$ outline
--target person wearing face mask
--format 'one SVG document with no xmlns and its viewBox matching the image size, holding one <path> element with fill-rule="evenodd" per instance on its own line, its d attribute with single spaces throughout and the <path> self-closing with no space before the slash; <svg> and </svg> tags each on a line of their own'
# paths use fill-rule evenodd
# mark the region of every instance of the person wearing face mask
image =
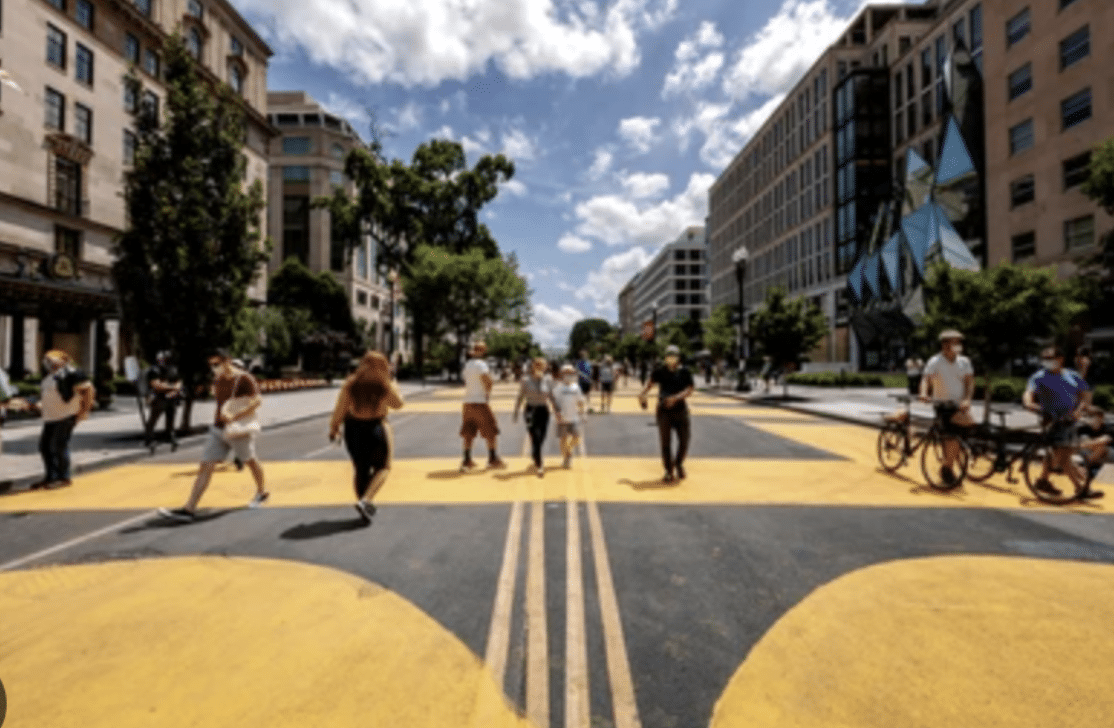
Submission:
<svg viewBox="0 0 1114 728">
<path fill-rule="evenodd" d="M 930 358 L 923 368 L 920 386 L 920 401 L 933 403 L 937 418 L 947 436 L 944 441 L 944 463 L 940 476 L 948 485 L 954 485 L 957 477 L 954 472 L 954 465 L 959 456 L 959 443 L 957 438 L 963 430 L 976 424 L 970 414 L 970 408 L 974 392 L 974 374 L 973 367 L 968 357 L 962 355 L 963 335 L 958 331 L 949 329 L 940 333 L 941 351 Z"/>
<path fill-rule="evenodd" d="M 639 396 L 640 405 L 645 409 L 649 392 L 656 384 L 659 388 L 659 399 L 656 413 L 662 461 L 665 469 L 663 482 L 668 483 L 685 478 L 684 462 L 691 436 L 690 416 L 685 399 L 694 392 L 694 382 L 691 372 L 680 364 L 680 353 L 677 346 L 669 345 L 665 353 L 665 366 L 656 369 Z M 672 454 L 672 430 L 677 430 L 678 440 L 676 456 Z"/>
<path fill-rule="evenodd" d="M 554 382 L 547 372 L 548 363 L 544 357 L 538 357 L 532 362 L 529 374 L 521 380 L 519 394 L 514 407 L 513 420 L 517 421 L 519 409 L 525 401 L 524 417 L 531 441 L 533 462 L 532 469 L 539 478 L 544 477 L 544 467 L 542 457 L 542 449 L 548 429 L 551 403 L 555 406 L 553 395 Z"/>
<path fill-rule="evenodd" d="M 1060 490 L 1051 484 L 1048 478 L 1051 467 L 1063 471 L 1072 481 L 1082 498 L 1102 498 L 1103 492 L 1084 488 L 1087 478 L 1071 459 L 1080 442 L 1076 424 L 1080 417 L 1090 406 L 1091 388 L 1078 372 L 1063 367 L 1064 355 L 1058 346 L 1044 348 L 1041 354 L 1042 369 L 1032 375 L 1028 381 L 1022 400 L 1026 408 L 1040 415 L 1052 445 L 1052 457 L 1045 459 L 1036 488 L 1054 495 L 1060 495 Z"/>
<path fill-rule="evenodd" d="M 45 353 L 42 363 L 45 376 L 41 384 L 40 402 L 33 407 L 41 413 L 43 425 L 39 446 L 45 469 L 44 479 L 32 484 L 33 489 L 71 485 L 70 440 L 76 425 L 87 418 L 93 407 L 96 391 L 85 373 L 73 367 L 70 355 L 60 350 L 52 350 Z"/>
<path fill-rule="evenodd" d="M 558 426 L 557 431 L 563 456 L 563 466 L 566 470 L 571 467 L 572 456 L 580 441 L 581 433 L 580 428 L 583 423 L 588 399 L 579 383 L 577 370 L 570 364 L 565 364 L 560 371 L 562 383 L 554 388 L 553 395 L 556 419 Z"/>
<path fill-rule="evenodd" d="M 270 497 L 264 486 L 264 474 L 255 454 L 255 441 L 258 425 L 244 433 L 245 425 L 256 421 L 256 413 L 262 402 L 258 383 L 251 374 L 233 366 L 231 357 L 225 352 L 215 352 L 207 359 L 213 374 L 213 392 L 216 403 L 214 422 L 210 427 L 202 455 L 202 461 L 191 493 L 184 507 L 173 509 L 161 508 L 157 510 L 163 517 L 182 522 L 190 522 L 196 520 L 196 510 L 201 498 L 209 484 L 215 467 L 223 461 L 231 451 L 249 467 L 255 481 L 257 491 L 247 507 L 256 509 Z M 233 402 L 244 406 L 231 407 Z"/>
</svg>

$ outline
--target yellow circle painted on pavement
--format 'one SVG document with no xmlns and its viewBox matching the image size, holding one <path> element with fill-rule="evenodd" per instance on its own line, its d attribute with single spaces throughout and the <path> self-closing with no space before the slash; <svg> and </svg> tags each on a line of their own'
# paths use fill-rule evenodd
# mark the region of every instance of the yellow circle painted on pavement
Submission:
<svg viewBox="0 0 1114 728">
<path fill-rule="evenodd" d="M 455 728 L 463 726 L 528 727 L 528 722 L 517 716 L 480 661 L 463 643 L 408 601 L 373 583 L 328 568 L 268 560 L 195 557 L 119 562 L 0 573 L 0 612 L 3 616 L 0 668 L 7 689 L 11 725 L 87 728 L 230 726 L 245 728 L 380 726 Z"/>
<path fill-rule="evenodd" d="M 818 589 L 781 618 L 758 643 L 730 681 L 716 707 L 711 728 L 801 728 L 828 727 L 883 728 L 933 726 L 961 728 L 1057 726 L 1108 728 L 1114 715 L 1114 641 L 1108 631 L 1114 615 L 1114 565 L 1011 557 L 949 556 L 891 562 L 852 572 Z"/>
</svg>

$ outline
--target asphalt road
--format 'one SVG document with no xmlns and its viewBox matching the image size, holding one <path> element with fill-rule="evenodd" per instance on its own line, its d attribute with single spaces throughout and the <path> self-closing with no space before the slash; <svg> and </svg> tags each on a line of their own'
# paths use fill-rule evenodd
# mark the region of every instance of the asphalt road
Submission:
<svg viewBox="0 0 1114 728">
<path fill-rule="evenodd" d="M 589 415 L 583 452 L 563 471 L 551 437 L 543 480 L 525 471 L 524 427 L 510 419 L 513 391 L 501 386 L 493 399 L 502 431 L 499 450 L 509 469 L 461 474 L 457 390 L 416 397 L 393 417 L 396 462 L 371 527 L 356 518 L 347 453 L 325 441 L 325 418 L 265 431 L 258 446 L 273 499 L 258 511 L 243 508 L 253 490 L 249 474 L 225 465 L 217 474 L 196 524 L 167 523 L 152 510 L 184 501 L 196 470 L 200 442 L 139 463 L 81 476 L 70 489 L 0 497 L 0 675 L 8 694 L 8 726 L 352 725 L 577 727 L 1031 725 L 1107 726 L 1114 711 L 1108 688 L 1114 673 L 1114 643 L 1104 626 L 1114 614 L 1114 523 L 1104 502 L 1053 509 L 1028 500 L 1023 487 L 996 480 L 946 496 L 922 488 L 912 467 L 893 477 L 876 469 L 872 431 L 790 412 L 696 396 L 687 481 L 663 485 L 651 415 L 638 409 L 630 389 L 619 395 L 613 413 Z"/>
</svg>

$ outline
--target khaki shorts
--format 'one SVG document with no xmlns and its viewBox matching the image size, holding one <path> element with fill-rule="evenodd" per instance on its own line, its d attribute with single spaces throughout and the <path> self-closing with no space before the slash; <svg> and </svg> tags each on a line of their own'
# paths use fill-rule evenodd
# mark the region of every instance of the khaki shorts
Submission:
<svg viewBox="0 0 1114 728">
<path fill-rule="evenodd" d="M 559 439 L 562 439 L 566 437 L 571 437 L 575 439 L 579 439 L 580 433 L 579 423 L 564 422 L 558 424 L 557 433 Z"/>
<path fill-rule="evenodd" d="M 211 463 L 219 463 L 224 461 L 230 452 L 234 452 L 236 457 L 242 462 L 248 462 L 256 459 L 255 444 L 256 435 L 248 435 L 236 438 L 225 439 L 222 431 L 214 426 L 210 426 L 202 457 L 202 462 Z"/>
<path fill-rule="evenodd" d="M 473 439 L 477 433 L 485 440 L 493 440 L 500 432 L 489 404 L 483 403 L 465 403 L 463 407 L 460 435 L 466 439 Z"/>
</svg>

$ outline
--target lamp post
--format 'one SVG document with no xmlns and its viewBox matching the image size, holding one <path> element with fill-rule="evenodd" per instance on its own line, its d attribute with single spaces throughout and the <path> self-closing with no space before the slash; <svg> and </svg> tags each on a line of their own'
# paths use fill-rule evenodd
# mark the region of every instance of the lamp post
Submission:
<svg viewBox="0 0 1114 728">
<path fill-rule="evenodd" d="M 738 287 L 740 328 L 738 352 L 739 364 L 739 374 L 736 391 L 744 391 L 745 379 L 745 361 L 746 351 L 744 343 L 746 336 L 746 322 L 744 304 L 744 282 L 749 255 L 747 248 L 743 246 L 734 251 L 731 258 L 734 264 Z"/>
<path fill-rule="evenodd" d="M 396 270 L 392 270 L 388 275 L 391 295 L 390 316 L 389 341 L 389 360 L 393 367 L 395 358 L 396 339 L 395 326 L 396 292 L 396 286 L 398 278 L 398 274 Z"/>
</svg>

